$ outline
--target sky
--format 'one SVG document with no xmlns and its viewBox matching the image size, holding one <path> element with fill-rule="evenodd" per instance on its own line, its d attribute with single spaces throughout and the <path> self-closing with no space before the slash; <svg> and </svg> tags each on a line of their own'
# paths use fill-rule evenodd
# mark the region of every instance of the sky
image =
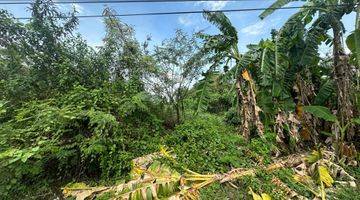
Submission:
<svg viewBox="0 0 360 200">
<path fill-rule="evenodd" d="M 176 11 L 207 10 L 230 9 L 259 8 L 266 8 L 272 4 L 275 0 L 244 0 L 242 1 L 206 1 L 191 2 L 149 3 L 124 3 L 118 4 L 114 3 L 108 4 L 62 4 L 58 5 L 59 9 L 65 12 L 69 12 L 75 7 L 79 15 L 99 15 L 106 6 L 110 7 L 115 10 L 119 14 L 148 12 L 171 12 Z M 190 34 L 203 29 L 206 33 L 216 33 L 217 29 L 203 18 L 201 14 L 184 14 L 182 15 L 142 16 L 124 17 L 119 18 L 124 22 L 134 27 L 136 34 L 136 38 L 141 42 L 145 41 L 147 36 L 151 36 L 152 40 L 150 45 L 160 45 L 161 41 L 174 35 L 176 29 L 182 29 Z M 262 20 L 258 17 L 261 11 L 238 12 L 225 13 L 238 31 L 240 52 L 246 52 L 246 44 L 256 43 L 263 39 L 269 38 L 271 29 L 279 29 L 291 15 L 297 12 L 296 8 L 291 10 L 278 10 L 268 17 Z M 87 40 L 88 44 L 94 47 L 103 45 L 102 40 L 105 34 L 105 29 L 102 18 L 80 18 L 79 25 L 76 31 L 79 33 Z M 27 5 L 0 5 L 0 9 L 5 9 L 9 11 L 16 17 L 26 17 L 31 16 Z M 351 13 L 342 19 L 348 34 L 354 29 L 355 19 L 355 13 Z M 302 2 L 292 2 L 286 6 L 301 6 Z M 320 50 L 320 54 L 324 54 L 329 50 L 323 46 Z"/>
</svg>

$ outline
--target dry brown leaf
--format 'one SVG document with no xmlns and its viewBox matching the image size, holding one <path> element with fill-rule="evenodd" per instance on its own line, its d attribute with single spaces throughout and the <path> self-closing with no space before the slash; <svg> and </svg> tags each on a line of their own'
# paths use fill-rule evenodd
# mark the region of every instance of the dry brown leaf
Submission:
<svg viewBox="0 0 360 200">
<path fill-rule="evenodd" d="M 245 80 L 250 81 L 251 81 L 251 78 L 249 73 L 245 68 L 242 72 L 242 76 Z"/>
</svg>

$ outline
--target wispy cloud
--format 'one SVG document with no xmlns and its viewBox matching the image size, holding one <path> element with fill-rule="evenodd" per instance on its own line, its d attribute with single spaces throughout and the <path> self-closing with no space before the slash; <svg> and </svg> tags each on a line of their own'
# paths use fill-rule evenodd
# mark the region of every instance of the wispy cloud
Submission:
<svg viewBox="0 0 360 200">
<path fill-rule="evenodd" d="M 256 23 L 243 28 L 240 30 L 242 33 L 250 35 L 259 35 L 263 33 L 265 29 L 266 25 L 265 21 L 258 21 L 260 22 L 256 22 Z"/>
<path fill-rule="evenodd" d="M 183 16 L 179 16 L 178 19 L 179 23 L 185 26 L 189 26 L 194 24 L 193 22 L 193 18 L 192 20 L 190 15 L 181 15 Z"/>
<path fill-rule="evenodd" d="M 280 17 L 279 17 L 268 20 L 262 20 L 241 29 L 240 32 L 245 34 L 257 36 L 258 35 L 264 34 L 265 32 L 274 28 L 276 28 L 280 25 L 282 20 L 281 19 Z"/>
<path fill-rule="evenodd" d="M 225 1 L 202 1 L 195 3 L 198 5 L 204 5 L 206 9 L 213 10 L 218 10 L 224 8 L 227 4 L 229 2 Z"/>
<path fill-rule="evenodd" d="M 82 6 L 76 3 L 71 3 L 73 4 L 65 4 L 67 5 L 62 4 L 58 5 L 59 9 L 61 9 L 61 10 L 66 12 L 70 12 L 74 10 L 78 13 L 80 14 L 84 14 L 85 12 L 85 8 Z"/>
</svg>

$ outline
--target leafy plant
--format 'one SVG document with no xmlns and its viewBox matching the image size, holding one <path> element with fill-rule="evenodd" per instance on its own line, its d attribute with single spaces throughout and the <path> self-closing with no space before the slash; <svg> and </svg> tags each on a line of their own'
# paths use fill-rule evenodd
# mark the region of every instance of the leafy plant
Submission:
<svg viewBox="0 0 360 200">
<path fill-rule="evenodd" d="M 226 171 L 232 167 L 248 166 L 251 160 L 247 159 L 241 159 L 244 155 L 244 153 L 241 146 L 246 144 L 241 136 L 234 134 L 234 129 L 230 127 L 226 127 L 221 118 L 209 115 L 201 115 L 190 121 L 188 121 L 183 124 L 176 127 L 174 133 L 165 137 L 165 144 L 174 150 L 174 152 L 177 156 L 178 162 L 183 166 L 202 173 L 205 172 L 222 172 Z"/>
<path fill-rule="evenodd" d="M 344 154 L 343 149 L 344 144 L 346 135 L 346 130 L 353 124 L 359 124 L 360 120 L 357 118 L 352 119 L 351 121 L 345 124 L 343 124 L 337 119 L 336 115 L 332 114 L 330 110 L 328 108 L 320 106 L 304 106 L 304 111 L 312 114 L 317 117 L 333 123 L 337 128 L 333 135 L 335 138 L 335 145 L 336 151 L 338 156 L 342 156 Z"/>
</svg>

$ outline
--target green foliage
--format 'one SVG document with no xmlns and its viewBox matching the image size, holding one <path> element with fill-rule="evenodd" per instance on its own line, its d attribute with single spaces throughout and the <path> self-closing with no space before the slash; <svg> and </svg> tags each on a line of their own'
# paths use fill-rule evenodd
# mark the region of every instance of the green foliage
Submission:
<svg viewBox="0 0 360 200">
<path fill-rule="evenodd" d="M 160 145 L 169 146 L 177 156 L 178 165 L 198 172 L 218 174 L 239 167 L 256 168 L 270 163 L 274 152 L 279 153 L 276 145 L 276 134 L 268 131 L 274 129 L 275 114 L 293 112 L 296 105 L 312 105 L 303 107 L 304 111 L 326 121 L 335 122 L 339 129 L 341 142 L 344 142 L 347 129 L 360 123 L 358 117 L 345 124 L 341 124 L 328 108 L 335 109 L 341 102 L 333 101 L 336 81 L 332 79 L 334 62 L 328 62 L 332 57 L 322 59 L 319 54 L 319 44 L 330 45 L 332 38 L 327 34 L 330 29 L 339 28 L 339 35 L 343 29 L 341 19 L 343 15 L 351 13 L 356 8 L 355 1 L 348 0 L 345 6 L 328 6 L 331 2 L 326 1 L 308 0 L 300 10 L 289 19 L 279 31 L 272 31 L 272 37 L 255 44 L 248 45 L 248 51 L 241 55 L 238 49 L 239 35 L 227 16 L 220 12 L 204 12 L 204 18 L 217 27 L 221 33 L 213 35 L 197 33 L 204 43 L 199 43 L 196 37 L 177 29 L 174 37 L 155 47 L 151 54 L 147 48 L 150 38 L 143 44 L 136 40 L 134 29 L 115 17 L 116 12 L 107 7 L 104 11 L 106 32 L 103 46 L 94 51 L 80 35 L 73 34 L 79 22 L 74 13 L 62 14 L 52 1 L 36 0 L 30 7 L 32 14 L 29 22 L 18 22 L 6 11 L 0 9 L 0 113 L 0 199 L 59 199 L 59 190 L 65 183 L 81 181 L 92 183 L 96 181 L 107 183 L 126 177 L 131 168 L 130 162 L 133 158 L 157 151 Z M 312 196 L 304 187 L 294 182 L 292 170 L 285 168 L 273 173 L 261 170 L 253 177 L 246 177 L 233 183 L 240 189 L 234 189 L 228 185 L 215 184 L 201 192 L 201 199 L 243 199 L 252 197 L 247 193 L 250 186 L 257 193 L 267 193 L 275 199 L 283 199 L 286 195 L 271 181 L 275 176 L 282 180 L 289 188 L 307 197 Z M 261 138 L 253 137 L 245 142 L 238 127 L 241 123 L 241 110 L 243 103 L 237 94 L 241 90 L 245 96 L 242 100 L 249 100 L 248 92 L 254 91 L 253 109 L 261 109 L 259 118 L 265 122 L 265 134 Z M 356 28 L 348 37 L 346 41 L 351 53 L 351 63 L 357 65 L 359 61 L 359 32 Z M 311 128 L 306 116 L 301 121 L 301 127 L 314 131 L 328 130 L 327 123 L 315 123 Z M 342 188 L 332 197 L 340 199 L 355 197 L 358 189 Z M 284 6 L 293 0 L 278 0 L 261 14 L 260 19 L 269 16 L 276 8 Z M 251 76 L 251 85 L 246 81 L 239 81 L 245 68 Z M 359 180 L 358 168 L 349 167 L 349 171 Z M 136 190 L 131 193 L 139 197 L 141 192 L 136 184 L 130 184 Z M 110 199 L 115 193 L 104 193 L 100 199 Z M 158 189 L 173 190 L 171 185 L 162 185 Z M 307 148 L 310 144 L 303 143 L 302 147 Z M 316 6 L 315 10 L 306 6 Z M 198 81 L 201 74 L 205 77 Z"/>
<path fill-rule="evenodd" d="M 6 102 L 4 101 L 0 101 L 0 120 L 1 118 L 6 112 Z"/>
<path fill-rule="evenodd" d="M 240 136 L 235 134 L 235 131 L 230 127 L 225 126 L 220 118 L 209 115 L 204 115 L 178 126 L 172 134 L 165 137 L 165 144 L 174 150 L 174 152 L 177 156 L 177 161 L 182 165 L 197 172 L 224 172 L 228 170 L 232 167 L 248 166 L 251 160 L 247 159 L 244 159 L 244 153 L 240 148 L 245 145 L 243 138 Z"/>
<path fill-rule="evenodd" d="M 208 71 L 205 73 L 203 73 L 204 79 L 198 81 L 194 86 L 192 90 L 193 94 L 190 96 L 195 99 L 194 109 L 195 111 L 194 115 L 198 114 L 202 111 L 207 111 L 211 113 L 222 113 L 227 111 L 232 105 L 233 98 L 233 94 L 229 92 L 224 93 L 223 90 L 230 90 L 231 85 L 226 82 L 221 82 L 220 72 L 214 71 Z"/>
<path fill-rule="evenodd" d="M 346 39 L 346 43 L 349 49 L 351 50 L 352 54 L 352 59 L 357 66 L 360 66 L 360 29 L 358 28 L 359 29 L 355 29 L 354 32 L 349 35 Z"/>
<path fill-rule="evenodd" d="M 49 183 L 60 181 L 61 182 L 80 175 L 79 179 L 88 178 L 111 178 L 123 176 L 130 168 L 129 164 L 131 159 L 144 153 L 154 151 L 157 147 L 158 141 L 149 138 L 160 131 L 159 122 L 151 113 L 141 101 L 132 101 L 138 97 L 121 99 L 105 89 L 101 90 L 88 90 L 82 87 L 77 87 L 72 91 L 58 99 L 51 99 L 44 101 L 29 102 L 23 107 L 15 112 L 15 117 L 0 126 L 1 152 L 0 160 L 2 167 L 0 174 L 2 185 L 10 185 L 10 188 L 4 188 L 1 193 L 5 195 L 19 192 L 24 187 L 39 178 Z M 142 121 L 140 126 L 136 121 L 126 120 L 122 121 L 123 113 L 127 113 L 127 117 L 131 119 L 137 118 Z M 131 109 L 125 105 L 129 105 L 128 101 L 133 102 Z M 129 138 L 135 138 L 139 140 L 129 140 Z M 44 181 L 37 183 L 44 185 Z M 142 112 L 133 112 L 135 109 Z"/>
<path fill-rule="evenodd" d="M 316 96 L 314 102 L 315 105 L 324 105 L 326 101 L 330 98 L 333 92 L 334 92 L 333 81 L 329 80 L 328 80 L 322 84 L 319 90 L 319 91 Z"/>
<path fill-rule="evenodd" d="M 298 184 L 295 182 L 293 177 L 295 173 L 294 172 L 293 170 L 288 168 L 283 168 L 285 169 L 281 169 L 278 171 L 274 172 L 274 176 L 275 175 L 292 190 L 293 190 L 302 195 L 306 197 L 310 197 L 313 195 L 307 188 L 302 185 Z"/>
<path fill-rule="evenodd" d="M 237 189 L 230 186 L 225 185 L 217 183 L 215 183 L 205 188 L 200 191 L 200 199 L 207 200 L 211 200 L 215 199 L 219 200 L 236 199 L 244 199 L 244 196 L 246 196 L 246 191 Z"/>
<path fill-rule="evenodd" d="M 249 152 L 251 156 L 259 160 L 259 156 L 260 156 L 260 160 L 264 162 L 265 164 L 269 164 L 271 160 L 271 154 L 275 152 L 277 149 L 277 147 L 273 144 L 276 144 L 276 134 L 272 133 L 265 133 L 264 136 L 264 138 L 255 138 L 251 139 L 250 143 L 248 146 L 248 147 L 251 151 Z"/>
<path fill-rule="evenodd" d="M 291 2 L 295 0 L 278 0 L 274 2 L 271 6 L 261 13 L 259 17 L 262 19 L 263 19 L 268 16 L 272 14 L 276 9 L 277 8 L 278 8 L 282 7 Z"/>
<path fill-rule="evenodd" d="M 310 113 L 317 117 L 321 118 L 327 121 L 334 122 L 338 121 L 337 120 L 336 116 L 332 114 L 330 110 L 328 108 L 321 106 L 305 106 L 303 107 L 304 111 L 305 111 Z"/>
<path fill-rule="evenodd" d="M 237 32 L 235 28 L 232 25 L 230 21 L 225 15 L 224 13 L 218 12 L 204 12 L 204 18 L 208 20 L 210 22 L 218 27 L 221 32 L 223 37 L 220 38 L 220 35 L 218 35 L 212 36 L 207 38 L 207 44 L 210 48 L 216 46 L 217 50 L 215 51 L 223 50 L 227 50 L 232 45 L 237 44 L 238 40 Z"/>
<path fill-rule="evenodd" d="M 151 80 L 149 86 L 151 91 L 155 93 L 165 102 L 172 107 L 176 115 L 177 123 L 181 122 L 184 115 L 185 107 L 184 101 L 188 96 L 190 87 L 199 76 L 204 67 L 207 62 L 204 58 L 203 52 L 200 51 L 195 35 L 189 35 L 181 30 L 176 30 L 175 35 L 173 38 L 163 41 L 161 46 L 156 46 L 153 55 L 157 63 L 155 73 L 152 74 Z"/>
<path fill-rule="evenodd" d="M 349 199 L 360 199 L 360 189 L 357 187 L 352 187 L 340 186 L 340 188 L 336 190 L 337 191 L 329 194 L 329 199 L 332 200 Z"/>
<path fill-rule="evenodd" d="M 239 116 L 238 111 L 236 108 L 232 108 L 228 110 L 225 114 L 225 122 L 232 125 L 239 125 L 241 122 L 241 120 Z"/>
</svg>

